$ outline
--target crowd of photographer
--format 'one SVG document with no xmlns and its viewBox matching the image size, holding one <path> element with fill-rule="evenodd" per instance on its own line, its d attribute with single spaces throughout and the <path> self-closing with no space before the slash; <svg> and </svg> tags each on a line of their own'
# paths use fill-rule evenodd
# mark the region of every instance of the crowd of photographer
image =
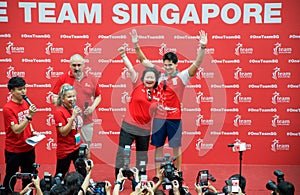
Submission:
<svg viewBox="0 0 300 195">
<path fill-rule="evenodd" d="M 92 160 L 81 157 L 76 160 L 84 162 L 82 163 L 75 163 L 76 171 L 67 173 L 64 178 L 61 173 L 53 177 L 47 172 L 44 173 L 44 178 L 40 179 L 36 169 L 39 165 L 35 164 L 35 174 L 23 173 L 16 173 L 15 176 L 18 179 L 29 179 L 32 181 L 18 194 L 25 195 L 33 194 L 34 190 L 36 195 L 112 195 L 118 195 L 123 189 L 124 181 L 126 180 L 131 181 L 132 187 L 131 195 L 162 195 L 166 194 L 173 195 L 186 195 L 193 194 L 185 184 L 182 176 L 182 172 L 176 169 L 171 159 L 169 154 L 166 154 L 164 160 L 161 164 L 161 168 L 156 182 L 152 181 L 149 181 L 147 175 L 141 174 L 137 168 L 130 168 L 126 167 L 120 168 L 120 169 L 113 187 L 109 181 L 98 182 L 94 182 L 91 176 L 94 165 Z M 196 195 L 215 195 L 219 194 L 228 195 L 242 195 L 246 194 L 245 190 L 246 186 L 246 181 L 245 177 L 235 174 L 229 177 L 225 182 L 226 184 L 220 192 L 211 184 L 217 180 L 206 170 L 200 170 L 196 178 L 195 187 Z M 293 184 L 284 180 L 284 173 L 275 169 L 274 174 L 277 178 L 277 182 L 270 180 L 266 183 L 266 188 L 271 191 L 271 195 L 294 195 L 295 191 Z M 14 193 L 5 193 L 4 191 L 0 191 L 0 195 L 11 194 L 16 194 Z"/>
</svg>

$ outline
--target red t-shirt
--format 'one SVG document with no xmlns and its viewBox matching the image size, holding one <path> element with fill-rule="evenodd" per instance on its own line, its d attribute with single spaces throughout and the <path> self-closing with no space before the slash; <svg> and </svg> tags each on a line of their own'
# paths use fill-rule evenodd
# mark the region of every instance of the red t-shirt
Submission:
<svg viewBox="0 0 300 195">
<path fill-rule="evenodd" d="M 34 148 L 25 142 L 27 138 L 31 137 L 32 135 L 30 127 L 30 121 L 23 131 L 19 134 L 15 134 L 11 128 L 11 126 L 16 124 L 20 124 L 22 121 L 27 120 L 25 116 L 29 114 L 29 105 L 24 101 L 23 100 L 21 104 L 16 103 L 11 100 L 12 101 L 10 101 L 4 105 L 3 110 L 4 121 L 6 137 L 5 142 L 5 150 L 9 152 L 18 153 L 27 152 Z"/>
<path fill-rule="evenodd" d="M 183 93 L 186 85 L 190 79 L 190 77 L 187 68 L 183 71 L 178 73 L 177 75 L 170 78 L 160 78 L 159 85 L 161 92 L 160 102 L 159 103 L 158 110 L 156 113 L 155 118 L 174 119 L 181 119 L 181 102 L 183 97 Z M 163 90 L 164 85 L 166 85 L 166 90 Z"/>
<path fill-rule="evenodd" d="M 75 121 L 73 122 L 72 129 L 69 133 L 68 135 L 64 136 L 61 135 L 57 127 L 61 127 L 66 125 L 70 119 L 72 115 L 71 111 L 67 110 L 65 107 L 61 106 L 56 108 L 56 112 L 55 110 L 54 116 L 57 133 L 57 150 L 56 148 L 57 159 L 62 159 L 66 157 L 69 154 L 77 150 L 82 142 L 81 140 L 80 143 L 76 144 L 75 140 L 75 136 L 79 131 L 80 133 L 80 128 L 82 127 L 83 123 L 81 116 L 77 116 L 77 125 Z M 76 131 L 76 126 L 77 126 L 77 130 Z"/>
<path fill-rule="evenodd" d="M 155 104 L 158 100 L 158 91 L 160 91 L 156 89 L 152 90 L 150 95 L 152 100 L 148 100 L 148 93 L 146 88 L 145 88 L 143 83 L 138 85 L 134 84 L 134 89 L 131 95 L 131 99 L 129 103 L 127 111 L 125 116 L 124 121 L 130 124 L 146 130 L 151 130 L 151 121 L 156 104 Z"/>
<path fill-rule="evenodd" d="M 62 85 L 66 83 L 67 83 L 73 86 L 76 92 L 77 101 L 76 102 L 77 106 L 79 106 L 83 111 L 84 109 L 85 102 L 88 102 L 88 106 L 92 105 L 93 99 L 101 94 L 101 90 L 98 84 L 98 83 L 97 79 L 93 76 L 84 74 L 84 77 L 79 81 L 76 80 L 72 72 L 70 70 L 69 72 L 64 74 L 60 76 L 58 80 L 55 84 L 52 90 L 53 94 L 58 94 Z M 84 118 L 84 124 L 88 124 L 93 122 L 92 119 L 92 114 L 89 115 L 82 118 Z"/>
</svg>

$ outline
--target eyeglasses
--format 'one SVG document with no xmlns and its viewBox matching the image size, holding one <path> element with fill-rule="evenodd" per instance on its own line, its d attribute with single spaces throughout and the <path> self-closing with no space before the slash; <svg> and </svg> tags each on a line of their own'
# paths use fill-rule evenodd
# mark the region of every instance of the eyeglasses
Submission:
<svg viewBox="0 0 300 195">
<path fill-rule="evenodd" d="M 74 90 L 74 87 L 70 85 L 64 85 L 62 88 L 62 94 L 66 93 L 65 92 L 70 90 Z"/>
<path fill-rule="evenodd" d="M 151 90 L 149 89 L 147 89 L 147 95 L 148 101 L 151 101 L 152 99 Z"/>
<path fill-rule="evenodd" d="M 72 64 L 73 67 L 78 67 L 82 66 L 82 64 Z"/>
</svg>

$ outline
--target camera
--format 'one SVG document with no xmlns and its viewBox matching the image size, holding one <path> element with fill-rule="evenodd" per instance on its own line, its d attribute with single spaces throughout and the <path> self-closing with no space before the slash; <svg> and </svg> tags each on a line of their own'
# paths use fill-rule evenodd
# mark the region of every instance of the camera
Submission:
<svg viewBox="0 0 300 195">
<path fill-rule="evenodd" d="M 277 190 L 278 192 L 278 186 L 276 186 L 280 183 L 285 181 L 284 178 L 284 174 L 283 172 L 279 170 L 275 170 L 273 173 L 277 178 L 277 184 L 272 180 L 270 180 L 267 182 L 266 187 L 267 189 L 273 191 L 272 194 L 275 195 L 276 193 Z"/>
<path fill-rule="evenodd" d="M 32 180 L 30 179 L 35 178 L 38 176 L 36 174 L 30 173 L 22 173 L 16 172 L 15 177 L 16 175 L 16 179 L 27 179 Z"/>
<path fill-rule="evenodd" d="M 40 183 L 41 189 L 43 192 L 50 192 L 52 188 L 53 189 L 56 186 L 61 185 L 63 180 L 63 177 L 61 173 L 58 173 L 55 177 L 51 177 L 53 176 L 48 172 L 44 172 L 44 177 L 45 178 L 41 179 Z"/>
<path fill-rule="evenodd" d="M 246 143 L 244 142 L 240 142 L 240 140 L 237 141 L 233 144 L 229 144 L 228 147 L 232 147 L 232 151 L 235 152 L 241 152 L 246 150 L 247 149 L 246 147 Z"/>
<path fill-rule="evenodd" d="M 122 172 L 123 176 L 128 178 L 133 177 L 133 173 L 130 169 L 129 167 L 130 163 L 130 159 L 131 153 L 130 145 L 125 145 L 123 152 L 123 167 Z"/>
<path fill-rule="evenodd" d="M 226 193 L 238 193 L 239 191 L 239 179 L 237 178 L 232 178 L 230 179 L 225 181 L 227 187 L 227 191 L 229 191 Z"/>
<path fill-rule="evenodd" d="M 79 148 L 79 151 L 78 156 L 80 156 L 76 159 L 75 163 L 75 167 L 76 171 L 82 175 L 84 177 L 85 177 L 87 173 L 86 168 L 86 164 L 87 162 L 88 166 L 91 166 L 91 161 L 88 159 L 86 157 L 87 144 L 81 144 Z"/>
<path fill-rule="evenodd" d="M 164 156 L 164 158 L 156 158 L 155 161 L 158 162 L 162 162 L 160 167 L 161 169 L 164 168 L 164 172 L 163 173 L 165 178 L 167 178 L 171 181 L 175 179 L 176 179 L 176 174 L 175 176 L 174 172 L 176 169 L 173 162 L 170 158 L 170 154 L 166 153 Z"/>
<path fill-rule="evenodd" d="M 208 186 L 208 170 L 202 170 L 198 172 L 198 173 L 197 180 L 196 178 L 198 184 L 201 186 Z"/>
<path fill-rule="evenodd" d="M 171 160 L 170 158 L 170 154 L 166 153 L 164 156 L 164 158 L 156 158 L 155 161 L 158 162 L 162 162 L 160 168 L 162 169 L 163 167 L 164 171 L 163 173 L 164 177 L 164 182 L 163 180 L 162 184 L 164 190 L 168 190 L 173 189 L 172 182 L 173 180 L 177 180 L 179 182 L 179 186 L 181 189 L 182 185 L 182 172 L 178 172 L 178 175 L 175 174 L 175 171 L 176 169 L 173 162 L 176 159 Z"/>
<path fill-rule="evenodd" d="M 41 165 L 37 163 L 33 163 L 32 167 L 33 165 L 33 174 L 37 175 L 38 174 L 38 170 L 37 170 L 40 166 Z M 35 178 L 36 178 L 36 177 L 35 176 Z"/>
<path fill-rule="evenodd" d="M 89 187 L 91 190 L 93 194 L 94 195 L 106 195 L 106 191 L 105 188 L 106 183 L 104 182 L 91 182 Z"/>
<path fill-rule="evenodd" d="M 216 180 L 211 174 L 210 175 L 208 170 L 200 170 L 198 173 L 196 180 L 196 183 L 200 185 L 201 186 L 208 186 L 208 182 L 209 180 L 215 182 Z M 207 188 L 203 188 L 203 192 L 207 192 L 208 190 Z"/>
</svg>

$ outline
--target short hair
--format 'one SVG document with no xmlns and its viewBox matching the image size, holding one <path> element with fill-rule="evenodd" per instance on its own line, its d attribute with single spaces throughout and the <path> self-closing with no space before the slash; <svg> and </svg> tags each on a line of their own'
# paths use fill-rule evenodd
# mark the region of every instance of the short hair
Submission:
<svg viewBox="0 0 300 195">
<path fill-rule="evenodd" d="M 240 174 L 235 174 L 229 177 L 231 178 L 228 179 L 237 179 L 241 182 L 240 183 L 239 185 L 243 193 L 245 193 L 246 184 L 246 180 L 245 177 L 241 176 L 241 180 L 240 178 Z"/>
<path fill-rule="evenodd" d="M 75 54 L 71 56 L 70 59 L 70 63 L 72 63 L 72 61 L 76 60 L 80 60 L 79 59 L 83 61 L 84 63 L 84 59 L 82 55 L 78 54 Z"/>
<path fill-rule="evenodd" d="M 168 52 L 164 54 L 163 57 L 163 61 L 168 60 L 174 63 L 175 64 L 177 64 L 178 60 L 178 58 L 176 54 L 172 52 Z"/>
<path fill-rule="evenodd" d="M 156 68 L 152 67 L 147 67 L 143 72 L 141 78 L 142 83 L 144 80 L 145 74 L 148 72 L 153 72 L 155 76 L 155 83 L 153 88 L 156 88 L 158 85 L 158 80 L 160 76 L 160 73 Z"/>
<path fill-rule="evenodd" d="M 26 85 L 26 83 L 24 79 L 20 77 L 12 77 L 8 82 L 7 86 L 9 90 L 11 90 L 15 88 L 16 87 L 22 87 Z"/>
<path fill-rule="evenodd" d="M 294 195 L 295 189 L 294 185 L 291 182 L 285 181 L 281 182 L 279 182 L 277 186 L 278 191 L 280 195 Z"/>
</svg>

